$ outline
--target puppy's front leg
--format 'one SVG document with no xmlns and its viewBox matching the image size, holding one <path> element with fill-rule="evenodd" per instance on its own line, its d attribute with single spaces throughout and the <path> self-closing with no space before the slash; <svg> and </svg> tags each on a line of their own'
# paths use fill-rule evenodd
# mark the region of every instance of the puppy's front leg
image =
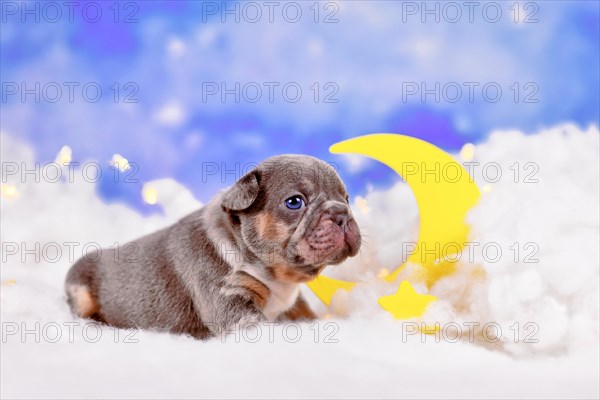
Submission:
<svg viewBox="0 0 600 400">
<path fill-rule="evenodd" d="M 284 313 L 279 319 L 295 321 L 299 320 L 305 320 L 305 321 L 318 319 L 316 315 L 310 308 L 308 304 L 303 297 L 301 293 L 297 299 L 293 307 Z"/>
<path fill-rule="evenodd" d="M 236 295 L 226 295 L 226 299 L 221 299 L 217 310 L 209 316 L 210 320 L 205 323 L 214 335 L 218 337 L 222 337 L 232 332 L 237 330 L 250 328 L 266 320 L 263 314 L 256 307 L 253 303 L 247 300 L 244 296 Z"/>
<path fill-rule="evenodd" d="M 222 335 L 235 329 L 245 329 L 267 320 L 261 310 L 266 303 L 270 294 L 269 290 L 264 284 L 245 272 L 238 271 L 225 279 L 224 284 L 220 289 L 211 303 L 207 305 L 208 312 L 205 313 L 205 323 L 214 335 Z"/>
</svg>

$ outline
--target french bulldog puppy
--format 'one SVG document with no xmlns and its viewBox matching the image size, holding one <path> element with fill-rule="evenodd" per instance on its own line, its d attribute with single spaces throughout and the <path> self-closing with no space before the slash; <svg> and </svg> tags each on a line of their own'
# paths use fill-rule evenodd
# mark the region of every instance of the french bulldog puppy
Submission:
<svg viewBox="0 0 600 400">
<path fill-rule="evenodd" d="M 169 227 L 134 241 L 118 251 L 103 251 L 88 255 L 75 263 L 67 274 L 65 286 L 69 305 L 76 315 L 96 320 L 116 327 L 145 329 L 184 334 L 199 338 L 205 338 L 264 321 L 287 319 L 311 319 L 316 317 L 300 294 L 300 285 L 315 278 L 328 265 L 340 263 L 358 252 L 361 241 L 360 232 L 349 207 L 347 191 L 339 176 L 331 166 L 316 158 L 300 155 L 282 155 L 265 160 L 231 187 L 218 195 L 207 205 Z"/>
</svg>

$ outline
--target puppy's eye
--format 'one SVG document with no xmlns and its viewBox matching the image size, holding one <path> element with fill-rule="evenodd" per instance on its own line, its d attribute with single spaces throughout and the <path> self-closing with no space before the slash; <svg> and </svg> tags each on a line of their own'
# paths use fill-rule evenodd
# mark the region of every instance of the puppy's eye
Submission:
<svg viewBox="0 0 600 400">
<path fill-rule="evenodd" d="M 304 205 L 304 201 L 301 196 L 295 195 L 285 200 L 285 204 L 287 208 L 294 210 L 301 209 Z"/>
</svg>

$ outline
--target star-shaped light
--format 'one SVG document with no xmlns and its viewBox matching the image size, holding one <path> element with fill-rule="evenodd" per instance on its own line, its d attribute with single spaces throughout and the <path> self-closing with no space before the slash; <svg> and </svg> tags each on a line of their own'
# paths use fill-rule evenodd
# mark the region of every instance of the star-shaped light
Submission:
<svg viewBox="0 0 600 400">
<path fill-rule="evenodd" d="M 406 280 L 401 282 L 397 292 L 392 295 L 379 297 L 378 302 L 382 308 L 389 312 L 397 319 L 408 319 L 422 316 L 425 312 L 429 304 L 438 299 L 435 296 L 417 293 L 411 284 Z"/>
</svg>

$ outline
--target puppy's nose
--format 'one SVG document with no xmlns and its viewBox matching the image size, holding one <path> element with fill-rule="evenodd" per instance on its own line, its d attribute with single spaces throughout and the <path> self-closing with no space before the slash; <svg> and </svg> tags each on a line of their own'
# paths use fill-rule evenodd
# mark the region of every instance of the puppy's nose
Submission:
<svg viewBox="0 0 600 400">
<path fill-rule="evenodd" d="M 349 214 L 347 206 L 343 204 L 335 204 L 328 207 L 325 216 L 335 222 L 339 226 L 345 230 L 347 226 L 349 219 Z"/>
<path fill-rule="evenodd" d="M 347 226 L 349 217 L 346 211 L 343 213 L 339 213 L 334 215 L 332 219 L 339 226 L 345 230 Z"/>
</svg>

